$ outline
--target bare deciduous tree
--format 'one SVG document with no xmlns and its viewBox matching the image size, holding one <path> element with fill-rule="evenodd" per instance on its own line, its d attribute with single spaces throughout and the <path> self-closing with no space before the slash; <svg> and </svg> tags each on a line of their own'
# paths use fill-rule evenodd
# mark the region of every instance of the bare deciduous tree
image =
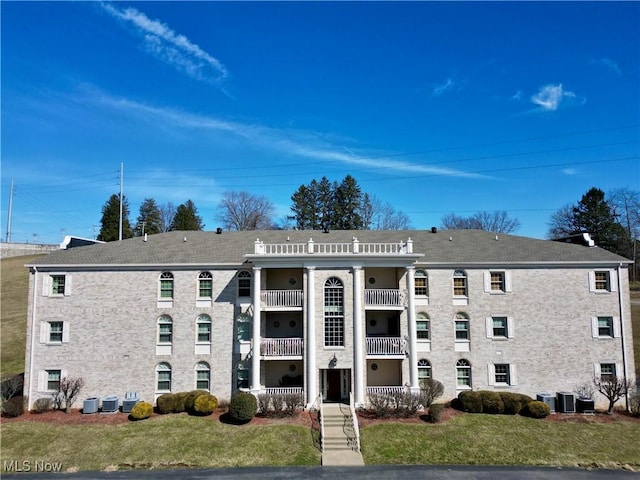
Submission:
<svg viewBox="0 0 640 480">
<path fill-rule="evenodd" d="M 615 403 L 629 393 L 633 385 L 632 381 L 628 380 L 624 377 L 618 377 L 615 375 L 603 375 L 594 378 L 594 385 L 597 391 L 607 398 L 609 405 L 607 413 L 612 415 Z"/>
<path fill-rule="evenodd" d="M 59 387 L 54 395 L 54 398 L 57 405 L 64 406 L 66 413 L 70 413 L 72 405 L 80 393 L 85 384 L 85 380 L 80 377 L 76 378 L 72 377 L 65 377 L 60 379 Z"/>
<path fill-rule="evenodd" d="M 469 217 L 463 217 L 452 213 L 444 215 L 441 220 L 441 227 L 444 229 L 475 229 L 498 233 L 511 233 L 519 229 L 521 225 L 519 220 L 514 218 L 509 217 L 507 212 L 503 210 L 490 212 L 486 211 L 480 211 L 475 213 Z"/>
<path fill-rule="evenodd" d="M 170 202 L 159 207 L 161 218 L 161 231 L 164 233 L 170 231 L 171 226 L 176 213 L 176 208 L 174 204 Z"/>
<path fill-rule="evenodd" d="M 376 230 L 407 230 L 412 229 L 410 218 L 405 214 L 396 210 L 391 204 L 384 202 L 376 196 L 367 197 L 368 201 L 364 203 L 361 214 L 367 229 Z"/>
<path fill-rule="evenodd" d="M 266 197 L 245 192 L 228 191 L 223 193 L 222 198 L 219 204 L 217 218 L 225 229 L 238 231 L 249 230 L 270 229 L 274 228 L 272 217 L 274 210 L 274 206 Z"/>
</svg>

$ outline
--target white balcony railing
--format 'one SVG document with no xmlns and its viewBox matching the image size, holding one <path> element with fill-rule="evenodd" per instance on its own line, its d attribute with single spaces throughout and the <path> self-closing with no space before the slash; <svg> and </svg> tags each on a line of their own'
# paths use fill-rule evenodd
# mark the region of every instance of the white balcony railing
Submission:
<svg viewBox="0 0 640 480">
<path fill-rule="evenodd" d="M 261 347 L 260 352 L 262 356 L 274 356 L 285 357 L 302 356 L 303 348 L 303 338 L 261 338 Z"/>
<path fill-rule="evenodd" d="M 367 355 L 405 355 L 407 348 L 407 340 L 400 337 L 366 337 Z"/>
<path fill-rule="evenodd" d="M 266 244 L 258 239 L 255 242 L 254 254 L 259 255 L 306 255 L 310 254 L 353 255 L 361 254 L 378 255 L 400 255 L 413 254 L 413 241 L 409 237 L 406 242 L 380 243 L 362 243 L 354 236 L 351 242 L 329 243 L 315 243 L 311 237 L 307 243 L 290 243 Z"/>
<path fill-rule="evenodd" d="M 266 307 L 302 307 L 303 303 L 303 294 L 302 290 L 265 290 L 261 292 L 261 304 Z"/>
<path fill-rule="evenodd" d="M 365 289 L 365 305 L 370 306 L 406 307 L 407 303 L 407 294 L 406 290 L 392 289 Z"/>
<path fill-rule="evenodd" d="M 388 395 L 407 391 L 407 387 L 403 386 L 367 386 L 366 391 L 367 395 L 377 394 L 378 395 Z"/>
<path fill-rule="evenodd" d="M 271 395 L 275 395 L 280 394 L 280 395 L 287 394 L 303 394 L 303 387 L 266 387 L 263 392 Z"/>
</svg>

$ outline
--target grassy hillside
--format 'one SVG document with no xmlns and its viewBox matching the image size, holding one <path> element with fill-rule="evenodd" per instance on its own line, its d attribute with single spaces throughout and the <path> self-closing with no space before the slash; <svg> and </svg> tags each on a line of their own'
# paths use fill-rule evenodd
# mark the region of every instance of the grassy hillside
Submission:
<svg viewBox="0 0 640 480">
<path fill-rule="evenodd" d="M 0 265 L 0 313 L 1 371 L 2 375 L 19 373 L 23 372 L 25 351 L 29 271 L 23 266 L 42 255 L 29 255 L 2 259 Z"/>
</svg>

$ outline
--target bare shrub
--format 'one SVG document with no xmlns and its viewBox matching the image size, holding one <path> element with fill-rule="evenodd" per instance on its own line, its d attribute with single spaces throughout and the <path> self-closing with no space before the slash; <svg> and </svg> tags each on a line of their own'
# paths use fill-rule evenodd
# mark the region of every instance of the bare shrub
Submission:
<svg viewBox="0 0 640 480">
<path fill-rule="evenodd" d="M 281 416 L 285 406 L 285 399 L 283 394 L 276 393 L 271 395 L 271 400 L 273 407 L 274 415 L 277 416 Z"/>
<path fill-rule="evenodd" d="M 283 396 L 285 405 L 284 414 L 287 416 L 293 416 L 297 410 L 301 409 L 304 405 L 304 398 L 302 393 L 288 393 Z"/>
<path fill-rule="evenodd" d="M 33 411 L 38 414 L 47 412 L 53 408 L 53 399 L 46 397 L 44 398 L 38 398 L 35 402 L 33 407 Z"/>
<path fill-rule="evenodd" d="M 2 378 L 0 382 L 0 393 L 2 400 L 8 400 L 18 394 L 22 394 L 23 388 L 23 374 L 18 374 L 16 375 L 10 375 Z"/>
<path fill-rule="evenodd" d="M 428 408 L 432 405 L 435 400 L 443 395 L 444 391 L 444 385 L 440 382 L 436 380 L 432 379 L 425 379 L 420 382 L 420 402 L 424 408 Z"/>
<path fill-rule="evenodd" d="M 265 393 L 261 393 L 257 395 L 258 408 L 262 416 L 267 416 L 269 412 L 271 397 L 269 394 Z"/>
<path fill-rule="evenodd" d="M 70 413 L 72 405 L 79 395 L 85 384 L 84 378 L 78 377 L 76 378 L 72 377 L 65 377 L 60 379 L 60 381 L 58 389 L 54 395 L 54 401 L 59 409 L 64 405 L 65 412 Z"/>
</svg>

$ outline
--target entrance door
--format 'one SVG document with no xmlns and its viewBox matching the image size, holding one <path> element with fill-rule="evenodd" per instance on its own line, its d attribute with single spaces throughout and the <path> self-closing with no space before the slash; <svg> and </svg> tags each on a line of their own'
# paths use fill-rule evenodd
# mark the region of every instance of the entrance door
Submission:
<svg viewBox="0 0 640 480">
<path fill-rule="evenodd" d="M 327 390 L 326 401 L 341 401 L 341 386 L 342 370 L 338 369 L 326 369 L 327 386 Z"/>
</svg>

